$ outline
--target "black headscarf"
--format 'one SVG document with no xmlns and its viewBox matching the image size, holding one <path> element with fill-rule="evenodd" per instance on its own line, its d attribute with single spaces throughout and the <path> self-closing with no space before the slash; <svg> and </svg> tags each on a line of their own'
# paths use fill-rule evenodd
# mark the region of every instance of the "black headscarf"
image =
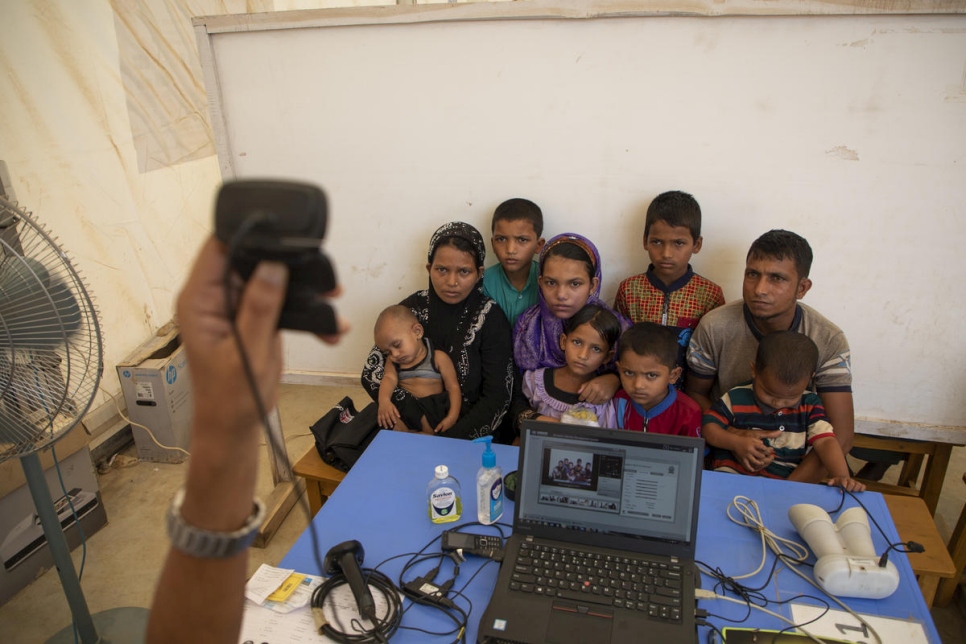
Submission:
<svg viewBox="0 0 966 644">
<path fill-rule="evenodd" d="M 464 300 L 455 304 L 448 304 L 440 299 L 433 289 L 431 279 L 428 289 L 415 292 L 400 303 L 412 309 L 435 347 L 447 353 L 454 364 L 463 399 L 459 421 L 445 434 L 450 437 L 469 438 L 492 434 L 500 425 L 508 407 L 514 383 L 514 369 L 512 355 L 511 329 L 497 303 L 482 293 L 482 276 Z M 485 259 L 485 246 L 480 232 L 471 225 L 461 222 L 451 222 L 440 227 L 431 238 L 428 256 L 431 265 L 435 251 L 454 237 L 468 243 L 477 268 L 482 269 Z M 384 371 L 384 355 L 373 346 L 363 370 L 362 383 L 373 399 L 378 401 L 378 392 Z M 392 401 L 404 416 L 420 417 L 424 413 L 420 404 L 411 393 L 397 387 L 392 396 Z"/>
<path fill-rule="evenodd" d="M 486 300 L 483 292 L 482 270 L 479 279 L 466 298 L 461 303 L 449 304 L 440 299 L 435 292 L 431 278 L 429 282 L 428 322 L 425 324 L 427 336 L 431 338 L 437 347 L 452 355 L 456 354 L 460 346 L 466 343 L 468 332 Z M 455 221 L 445 224 L 436 230 L 431 238 L 428 253 L 428 262 L 432 264 L 436 250 L 454 237 L 465 241 L 472 246 L 477 269 L 481 269 L 485 264 L 485 244 L 482 236 L 476 228 L 464 222 Z"/>
</svg>

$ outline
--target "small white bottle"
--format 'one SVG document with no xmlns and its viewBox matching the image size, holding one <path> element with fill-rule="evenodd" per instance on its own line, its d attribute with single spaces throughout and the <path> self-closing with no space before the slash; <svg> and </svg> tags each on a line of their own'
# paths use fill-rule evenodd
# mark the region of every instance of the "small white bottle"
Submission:
<svg viewBox="0 0 966 644">
<path fill-rule="evenodd" d="M 491 448 L 492 435 L 474 439 L 474 442 L 483 442 L 487 445 L 482 457 L 482 466 L 478 472 L 476 483 L 477 490 L 478 520 L 481 524 L 489 525 L 495 523 L 502 517 L 504 496 L 502 472 L 501 468 L 496 465 L 496 457 Z"/>
<path fill-rule="evenodd" d="M 429 516 L 433 523 L 441 524 L 456 521 L 461 517 L 462 507 L 459 482 L 454 478 L 450 476 L 447 465 L 440 465 L 435 468 L 435 475 L 427 487 Z"/>
</svg>

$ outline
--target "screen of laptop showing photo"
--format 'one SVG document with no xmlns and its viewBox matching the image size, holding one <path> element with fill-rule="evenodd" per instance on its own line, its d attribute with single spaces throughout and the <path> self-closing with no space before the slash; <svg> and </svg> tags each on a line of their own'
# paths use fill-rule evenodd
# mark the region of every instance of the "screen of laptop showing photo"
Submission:
<svg viewBox="0 0 966 644">
<path fill-rule="evenodd" d="M 693 532 L 696 468 L 700 468 L 703 449 L 701 441 L 617 431 L 593 432 L 586 428 L 563 425 L 544 431 L 545 422 L 540 429 L 528 428 L 524 430 L 524 451 L 521 472 L 518 521 L 525 525 L 555 527 L 636 538 L 646 538 L 688 543 Z"/>
</svg>

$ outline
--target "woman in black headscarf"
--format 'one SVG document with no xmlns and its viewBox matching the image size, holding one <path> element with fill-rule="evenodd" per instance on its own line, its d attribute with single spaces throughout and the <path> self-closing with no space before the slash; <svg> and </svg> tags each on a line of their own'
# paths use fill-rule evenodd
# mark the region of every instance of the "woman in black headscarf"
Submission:
<svg viewBox="0 0 966 644">
<path fill-rule="evenodd" d="M 509 405 L 515 371 L 512 356 L 512 331 L 502 309 L 481 291 L 486 246 L 478 229 L 464 222 L 451 222 L 439 228 L 431 238 L 427 266 L 430 278 L 429 288 L 412 294 L 400 303 L 413 311 L 435 348 L 445 351 L 453 361 L 461 389 L 462 403 L 459 420 L 443 435 L 460 438 L 473 438 L 493 434 L 501 423 Z M 378 400 L 378 392 L 384 369 L 384 356 L 375 346 L 368 356 L 361 382 L 374 400 Z M 397 387 L 391 399 L 403 416 L 421 417 L 420 407 L 411 393 Z"/>
</svg>

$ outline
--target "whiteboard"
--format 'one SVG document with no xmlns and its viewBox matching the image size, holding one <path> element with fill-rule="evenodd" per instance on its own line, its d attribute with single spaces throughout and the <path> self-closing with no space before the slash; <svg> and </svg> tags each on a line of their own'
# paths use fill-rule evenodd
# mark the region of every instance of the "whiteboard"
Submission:
<svg viewBox="0 0 966 644">
<path fill-rule="evenodd" d="M 209 33 L 199 37 L 223 173 L 228 177 L 287 177 L 320 183 L 330 198 L 331 224 L 326 244 L 347 293 L 337 304 L 354 329 L 335 349 L 297 335 L 287 338 L 287 369 L 299 375 L 358 374 L 372 340 L 372 323 L 379 310 L 427 284 L 426 245 L 433 230 L 444 221 L 463 220 L 478 226 L 487 238 L 494 206 L 517 195 L 536 201 L 546 213 L 546 237 L 569 230 L 585 234 L 597 244 L 603 256 L 603 297 L 612 302 L 619 280 L 647 268 L 641 241 L 645 211 L 653 196 L 669 188 L 691 191 L 702 205 L 704 247 L 693 263 L 695 270 L 722 285 L 728 301 L 738 298 L 748 244 L 770 228 L 787 228 L 807 237 L 815 253 L 812 290 L 804 299 L 845 330 L 852 346 L 856 416 L 940 425 L 966 425 L 966 407 L 959 403 L 966 386 L 963 279 L 966 235 L 966 16 L 674 17 L 444 21 L 327 26 L 316 11 L 303 27 L 293 16 L 249 20 L 236 31 Z"/>
</svg>

